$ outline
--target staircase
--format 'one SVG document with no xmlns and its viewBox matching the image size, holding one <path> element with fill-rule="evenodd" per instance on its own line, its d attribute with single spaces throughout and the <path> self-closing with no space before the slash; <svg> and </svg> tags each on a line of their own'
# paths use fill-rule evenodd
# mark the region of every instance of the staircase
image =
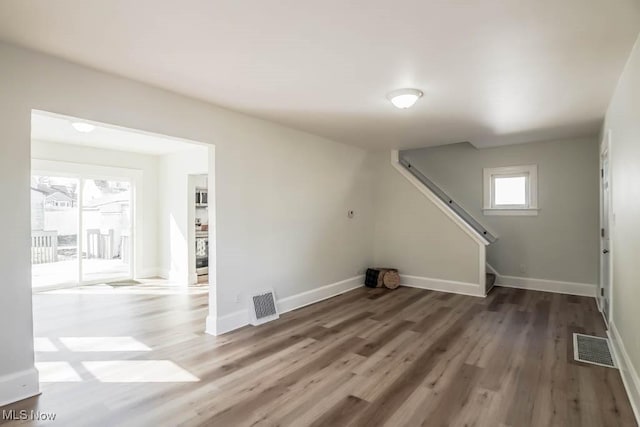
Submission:
<svg viewBox="0 0 640 427">
<path fill-rule="evenodd" d="M 399 159 L 399 163 L 441 200 L 448 205 L 450 209 L 480 235 L 489 243 L 494 243 L 498 238 L 491 233 L 459 205 L 432 181 L 416 168 L 406 159 L 402 157 L 402 153 L 400 153 Z"/>
<path fill-rule="evenodd" d="M 403 157 L 401 152 L 394 150 L 391 153 L 391 163 L 398 171 L 448 216 L 478 244 L 479 257 L 478 280 L 480 287 L 478 295 L 486 296 L 494 286 L 497 279 L 496 274 L 486 272 L 486 246 L 497 241 L 497 236 L 488 230 L 462 207 L 457 203 L 423 173 L 411 164 L 409 160 Z"/>
</svg>

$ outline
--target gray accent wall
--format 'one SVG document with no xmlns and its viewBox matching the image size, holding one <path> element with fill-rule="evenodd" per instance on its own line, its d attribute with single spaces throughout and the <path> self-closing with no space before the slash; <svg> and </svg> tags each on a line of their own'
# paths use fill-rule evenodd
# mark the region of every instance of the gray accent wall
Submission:
<svg viewBox="0 0 640 427">
<path fill-rule="evenodd" d="M 598 283 L 599 241 L 599 167 L 598 142 L 596 136 L 582 139 L 538 142 L 481 149 L 465 143 L 403 151 L 402 155 L 440 187 L 469 213 L 498 236 L 498 241 L 487 247 L 487 262 L 502 275 L 591 284 Z M 537 216 L 484 216 L 483 211 L 483 168 L 524 165 L 538 164 L 538 190 L 539 212 Z"/>
</svg>

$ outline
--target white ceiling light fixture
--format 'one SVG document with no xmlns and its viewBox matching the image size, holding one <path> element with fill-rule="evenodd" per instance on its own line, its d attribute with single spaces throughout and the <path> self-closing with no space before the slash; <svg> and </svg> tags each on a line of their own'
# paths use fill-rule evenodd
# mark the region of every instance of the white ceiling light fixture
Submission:
<svg viewBox="0 0 640 427">
<path fill-rule="evenodd" d="M 71 123 L 72 127 L 77 131 L 83 133 L 89 133 L 95 130 L 96 126 L 89 123 L 83 122 L 75 122 Z"/>
<path fill-rule="evenodd" d="M 395 90 L 387 94 L 387 99 L 396 107 L 400 109 L 406 109 L 411 107 L 417 102 L 419 98 L 423 96 L 423 92 L 417 89 L 407 88 Z"/>
</svg>

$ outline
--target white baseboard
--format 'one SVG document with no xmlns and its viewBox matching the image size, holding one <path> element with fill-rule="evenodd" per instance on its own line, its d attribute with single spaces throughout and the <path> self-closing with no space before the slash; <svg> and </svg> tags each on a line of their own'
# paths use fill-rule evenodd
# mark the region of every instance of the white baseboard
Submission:
<svg viewBox="0 0 640 427">
<path fill-rule="evenodd" d="M 278 309 L 281 313 L 285 313 L 327 299 L 363 286 L 364 282 L 364 275 L 360 275 L 331 284 L 295 295 L 278 300 Z"/>
<path fill-rule="evenodd" d="M 278 300 L 277 305 L 280 313 L 285 313 L 335 296 L 363 286 L 364 280 L 364 275 L 360 275 L 348 279 L 327 285 Z M 213 335 L 220 335 L 240 328 L 249 324 L 249 313 L 247 309 L 241 310 L 213 319 L 207 318 L 206 332 Z"/>
<path fill-rule="evenodd" d="M 0 377 L 0 406 L 2 406 L 40 394 L 39 393 L 39 374 L 36 368 L 34 367 L 29 369 Z"/>
<path fill-rule="evenodd" d="M 138 272 L 137 273 L 135 278 L 137 279 L 141 279 L 155 277 L 162 277 L 162 273 L 160 268 L 158 267 L 153 267 L 151 268 L 146 268 L 142 269 Z"/>
<path fill-rule="evenodd" d="M 621 376 L 637 422 L 640 424 L 640 378 L 627 352 L 623 341 L 613 321 L 610 321 L 610 328 L 607 332 L 612 345 L 615 361 L 620 370 Z"/>
<path fill-rule="evenodd" d="M 405 275 L 400 275 L 401 279 L 401 285 L 404 286 L 439 291 L 474 296 L 481 297 L 485 297 L 483 287 L 478 284 L 471 283 L 429 278 L 417 276 Z"/>
<path fill-rule="evenodd" d="M 206 332 L 213 335 L 221 335 L 240 328 L 249 324 L 249 314 L 247 310 L 241 310 L 213 319 L 207 319 L 207 328 Z"/>
<path fill-rule="evenodd" d="M 216 330 L 217 332 L 217 324 L 216 317 L 209 314 L 206 318 L 206 326 L 205 333 L 211 335 L 217 335 Z"/>
<path fill-rule="evenodd" d="M 597 292 L 597 285 L 573 282 L 558 281 L 523 277 L 496 275 L 496 286 L 508 287 L 531 290 L 573 295 L 582 296 L 595 297 Z"/>
<path fill-rule="evenodd" d="M 166 269 L 162 268 L 161 267 L 158 271 L 158 273 L 159 277 L 164 278 L 162 279 L 168 280 L 170 276 L 170 271 Z"/>
<path fill-rule="evenodd" d="M 157 276 L 179 285 L 183 285 L 196 284 L 198 279 L 197 273 L 188 273 L 184 271 L 161 269 L 156 270 Z"/>
<path fill-rule="evenodd" d="M 193 272 L 194 273 L 189 273 L 189 285 L 194 285 L 198 283 L 198 277 L 197 273 Z"/>
</svg>

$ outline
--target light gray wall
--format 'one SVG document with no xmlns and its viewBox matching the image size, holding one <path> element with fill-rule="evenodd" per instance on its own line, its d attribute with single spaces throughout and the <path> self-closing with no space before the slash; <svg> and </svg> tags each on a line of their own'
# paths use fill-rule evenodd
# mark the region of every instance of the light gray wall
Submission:
<svg viewBox="0 0 640 427">
<path fill-rule="evenodd" d="M 413 164 L 481 223 L 489 228 L 499 236 L 499 240 L 487 247 L 487 262 L 502 275 L 593 284 L 598 281 L 599 221 L 599 163 L 597 138 L 539 142 L 491 148 L 477 149 L 468 143 L 464 143 L 406 151 L 402 153 Z M 538 174 L 539 216 L 483 216 L 483 168 L 523 165 L 538 164 Z"/>
<path fill-rule="evenodd" d="M 24 397 L 38 388 L 34 365 L 30 272 L 30 120 L 32 108 L 208 143 L 215 144 L 215 190 L 215 204 L 217 291 L 210 294 L 211 315 L 219 316 L 245 308 L 244 297 L 237 301 L 235 297 L 271 287 L 283 298 L 356 276 L 370 263 L 373 243 L 372 186 L 366 151 L 244 115 L 143 84 L 90 69 L 48 56 L 0 43 L 0 61 L 2 68 L 0 107 L 0 192 L 11 195 L 11 209 L 0 209 L 0 233 L 4 241 L 0 248 L 0 344 L 0 399 Z M 349 208 L 357 211 L 354 219 L 346 218 Z"/>
<path fill-rule="evenodd" d="M 640 341 L 638 331 L 640 323 L 640 134 L 640 37 L 636 43 L 613 97 L 606 116 L 604 131 L 611 131 L 611 144 L 610 153 L 612 206 L 614 223 L 611 232 L 611 247 L 613 274 L 611 310 L 612 328 L 618 331 L 631 360 L 636 376 L 640 369 Z"/>
<path fill-rule="evenodd" d="M 432 279 L 439 279 L 474 284 L 478 284 L 479 252 L 478 244 L 441 211 L 391 165 L 389 151 L 378 153 L 372 153 L 373 167 L 376 173 L 375 214 L 376 214 L 374 255 L 375 265 L 399 268 L 400 274 Z"/>
</svg>

